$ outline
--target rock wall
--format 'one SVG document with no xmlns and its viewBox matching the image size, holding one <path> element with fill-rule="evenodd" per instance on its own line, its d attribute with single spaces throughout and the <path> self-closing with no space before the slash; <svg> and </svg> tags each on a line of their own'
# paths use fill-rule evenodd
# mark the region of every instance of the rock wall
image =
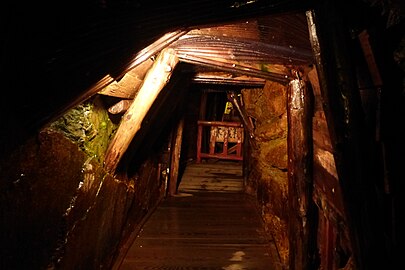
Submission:
<svg viewBox="0 0 405 270">
<path fill-rule="evenodd" d="M 0 269 L 109 269 L 120 244 L 128 235 L 132 228 L 138 224 L 151 208 L 155 206 L 162 196 L 163 189 L 159 171 L 159 158 L 151 156 L 139 166 L 139 171 L 130 178 L 123 179 L 106 173 L 102 167 L 103 154 L 115 129 L 100 101 L 96 99 L 72 110 L 29 140 L 10 156 L 0 161 L 0 213 L 1 217 L 0 232 Z"/>
<path fill-rule="evenodd" d="M 249 169 L 246 186 L 247 192 L 257 197 L 257 199 L 262 209 L 262 214 L 268 231 L 274 238 L 283 264 L 288 266 L 288 244 L 287 209 L 288 189 L 287 168 L 288 164 L 287 149 L 287 116 L 286 105 L 287 99 L 285 86 L 277 83 L 268 81 L 262 89 L 251 89 L 242 91 L 243 99 L 248 115 L 253 119 L 255 127 L 254 138 L 257 148 L 249 150 L 251 157 L 247 159 Z"/>
</svg>

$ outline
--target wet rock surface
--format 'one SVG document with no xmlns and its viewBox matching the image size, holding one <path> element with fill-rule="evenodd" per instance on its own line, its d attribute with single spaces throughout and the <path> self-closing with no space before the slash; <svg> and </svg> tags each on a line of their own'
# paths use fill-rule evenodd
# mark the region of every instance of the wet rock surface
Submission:
<svg viewBox="0 0 405 270">
<path fill-rule="evenodd" d="M 277 246 L 283 264 L 287 265 L 288 261 L 287 208 L 288 189 L 287 166 L 287 123 L 286 100 L 286 91 L 284 86 L 280 84 L 272 82 L 267 82 L 263 89 L 246 90 L 242 91 L 245 103 L 249 116 L 255 120 L 255 142 L 258 146 L 257 149 L 251 149 L 250 157 L 248 162 L 251 169 L 247 178 L 247 192 L 257 197 L 262 209 L 262 215 L 265 221 L 266 228 L 273 237 Z"/>
<path fill-rule="evenodd" d="M 76 108 L 78 111 L 88 111 L 86 122 L 76 117 L 83 114 L 71 112 L 60 119 L 58 123 L 64 123 L 64 128 L 45 128 L 1 162 L 0 173 L 0 211 L 1 217 L 0 232 L 0 269 L 93 269 L 108 268 L 122 240 L 126 235 L 158 201 L 162 193 L 156 158 L 144 161 L 137 173 L 130 177 L 114 176 L 106 173 L 101 163 L 108 140 L 113 130 L 111 124 L 102 125 L 107 121 L 103 110 L 93 104 L 88 108 Z"/>
</svg>

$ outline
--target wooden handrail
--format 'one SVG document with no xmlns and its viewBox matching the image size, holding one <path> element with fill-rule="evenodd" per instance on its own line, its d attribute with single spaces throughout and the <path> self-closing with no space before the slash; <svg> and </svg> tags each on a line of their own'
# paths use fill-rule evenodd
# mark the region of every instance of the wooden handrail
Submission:
<svg viewBox="0 0 405 270">
<path fill-rule="evenodd" d="M 243 128 L 243 124 L 238 122 L 232 122 L 214 121 L 207 121 L 199 120 L 198 123 L 198 125 L 213 126 L 218 126 L 235 127 L 239 127 Z"/>
<path fill-rule="evenodd" d="M 239 131 L 240 141 L 239 139 L 236 141 L 236 145 L 228 148 L 229 141 L 228 134 L 228 129 L 226 131 L 223 136 L 223 140 L 217 140 L 216 136 L 211 133 L 210 138 L 210 146 L 209 153 L 203 153 L 201 148 L 203 137 L 203 127 L 211 127 L 211 131 L 213 127 L 222 127 L 229 128 L 242 129 L 243 131 L 243 124 L 239 122 L 233 122 L 211 121 L 207 121 L 199 120 L 198 123 L 197 149 L 197 163 L 201 163 L 201 158 L 213 158 L 231 160 L 243 160 L 242 152 L 243 136 L 243 132 Z M 222 151 L 217 153 L 215 148 L 217 143 L 222 143 Z M 234 154 L 230 154 L 230 151 L 237 152 Z M 235 144 L 235 142 L 230 142 Z"/>
</svg>

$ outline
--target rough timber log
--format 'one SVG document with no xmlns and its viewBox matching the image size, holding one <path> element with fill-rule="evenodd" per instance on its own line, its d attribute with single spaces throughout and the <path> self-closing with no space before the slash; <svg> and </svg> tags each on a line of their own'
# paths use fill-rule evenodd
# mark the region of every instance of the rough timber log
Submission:
<svg viewBox="0 0 405 270">
<path fill-rule="evenodd" d="M 233 91 L 229 91 L 227 95 L 228 99 L 236 109 L 238 112 L 243 123 L 247 129 L 249 134 L 250 139 L 253 139 L 254 137 L 254 128 L 250 120 L 249 119 L 245 109 L 242 107 L 237 97 L 237 94 Z"/>
<path fill-rule="evenodd" d="M 177 185 L 179 174 L 180 162 L 180 158 L 182 142 L 183 132 L 184 122 L 184 118 L 181 118 L 175 130 L 174 129 L 174 134 L 172 142 L 171 151 L 170 171 L 169 178 L 169 186 L 168 195 L 171 196 L 175 195 L 177 192 Z"/>
<path fill-rule="evenodd" d="M 106 170 L 112 173 L 115 171 L 121 158 L 127 149 L 132 139 L 141 127 L 141 123 L 158 95 L 163 88 L 168 82 L 175 67 L 178 62 L 178 58 L 172 49 L 163 49 L 160 53 L 150 71 L 146 75 L 143 83 L 138 93 L 133 102 L 122 118 L 120 125 L 111 141 L 106 153 L 105 160 L 105 166 Z"/>
<path fill-rule="evenodd" d="M 122 77 L 119 81 L 115 81 L 100 91 L 99 94 L 117 97 L 128 99 L 135 97 L 136 93 L 140 87 L 148 70 L 149 70 L 153 63 L 152 59 L 147 59 L 131 70 Z"/>
<path fill-rule="evenodd" d="M 378 174 L 377 168 L 373 165 L 372 156 L 368 153 L 371 148 L 369 136 L 365 133 L 361 109 L 361 103 L 354 76 L 354 67 L 351 61 L 352 57 L 349 52 L 351 43 L 350 30 L 347 25 L 344 4 L 337 1 L 324 1 L 313 11 L 307 12 L 310 37 L 320 82 L 323 105 L 331 139 L 336 166 L 343 197 L 345 213 L 348 224 L 354 262 L 358 270 L 369 269 L 378 269 L 389 268 L 387 256 L 381 248 L 384 244 L 384 237 L 381 233 L 381 215 L 378 205 L 379 198 L 373 185 Z"/>
<path fill-rule="evenodd" d="M 305 83 L 299 79 L 295 79 L 290 82 L 287 93 L 288 139 L 288 160 L 289 220 L 289 266 L 291 270 L 298 269 L 314 269 L 314 262 L 309 259 L 314 257 L 307 254 L 313 254 L 316 246 L 314 230 L 313 217 L 315 206 L 312 200 L 312 138 L 311 134 L 312 102 L 312 96 Z"/>
<path fill-rule="evenodd" d="M 112 114 L 117 114 L 124 113 L 127 111 L 131 104 L 132 104 L 133 100 L 124 99 L 111 106 L 108 110 L 108 112 Z"/>
</svg>

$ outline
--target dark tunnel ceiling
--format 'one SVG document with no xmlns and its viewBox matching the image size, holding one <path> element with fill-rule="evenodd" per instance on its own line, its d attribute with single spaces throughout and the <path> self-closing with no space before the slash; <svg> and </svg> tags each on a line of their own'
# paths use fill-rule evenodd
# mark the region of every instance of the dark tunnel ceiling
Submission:
<svg viewBox="0 0 405 270">
<path fill-rule="evenodd" d="M 210 26 L 203 26 L 184 31 L 180 29 L 166 35 L 141 51 L 128 65 L 126 72 L 135 67 L 145 59 L 150 57 L 167 45 L 174 49 L 182 62 L 194 64 L 194 71 L 224 71 L 237 75 L 242 75 L 266 79 L 286 83 L 290 80 L 289 75 L 284 71 L 277 70 L 273 65 L 295 66 L 313 64 L 313 57 L 309 39 L 306 15 L 302 13 L 286 13 L 275 15 L 251 18 L 233 23 Z M 272 71 L 269 70 L 268 64 L 272 65 Z M 119 80 L 122 74 L 114 79 Z"/>
<path fill-rule="evenodd" d="M 184 2 L 176 1 L 167 1 L 157 4 L 150 1 L 80 1 L 50 2 L 46 1 L 21 3 L 17 2 L 7 2 L 2 12 L 5 37 L 2 50 L 2 66 L 3 86 L 8 92 L 7 98 L 2 100 L 1 107 L 3 124 L 22 133 L 35 129 L 48 121 L 51 116 L 67 103 L 71 101 L 107 74 L 118 76 L 121 70 L 136 53 L 167 32 L 182 28 L 227 23 L 272 14 L 300 11 L 304 11 L 310 2 L 285 0 L 273 1 L 226 1 L 196 0 Z M 278 31 L 280 36 L 275 35 L 267 37 L 280 44 L 287 44 L 286 35 Z M 263 30 L 269 29 L 263 20 Z M 19 102 L 17 110 L 13 105 L 15 101 Z M 265 39 L 266 31 L 262 32 Z"/>
<path fill-rule="evenodd" d="M 313 62 L 312 52 L 309 40 L 309 36 L 306 18 L 303 12 L 294 14 L 285 14 L 261 17 L 250 19 L 235 23 L 206 28 L 199 28 L 191 31 L 177 41 L 172 45 L 181 59 L 187 59 L 192 57 L 204 59 L 222 59 L 226 61 L 233 61 L 237 63 L 260 64 L 299 65 L 309 64 Z"/>
<path fill-rule="evenodd" d="M 86 91 L 89 87 L 108 74 L 118 76 L 134 55 L 165 33 L 177 29 L 228 24 L 257 18 L 258 33 L 253 39 L 244 37 L 242 42 L 248 42 L 264 50 L 270 48 L 279 52 L 278 58 L 269 54 L 261 56 L 268 61 L 308 61 L 310 49 L 308 38 L 305 14 L 306 10 L 313 7 L 317 1 L 281 0 L 276 1 L 268 0 L 239 1 L 229 0 L 216 1 L 210 0 L 175 1 L 171 0 L 158 3 L 154 1 L 105 0 L 77 1 L 8 1 L 2 5 L 1 12 L 2 23 L 1 28 L 3 33 L 1 64 L 2 87 L 7 94 L 1 99 L 1 115 L 3 127 L 0 136 L 0 142 L 9 136 L 18 141 L 18 136 L 26 136 L 44 124 L 64 106 Z M 235 44 L 234 37 L 223 38 L 223 45 Z M 236 33 L 241 30 L 223 28 Z M 259 55 L 250 54 L 243 56 L 250 57 Z"/>
</svg>

